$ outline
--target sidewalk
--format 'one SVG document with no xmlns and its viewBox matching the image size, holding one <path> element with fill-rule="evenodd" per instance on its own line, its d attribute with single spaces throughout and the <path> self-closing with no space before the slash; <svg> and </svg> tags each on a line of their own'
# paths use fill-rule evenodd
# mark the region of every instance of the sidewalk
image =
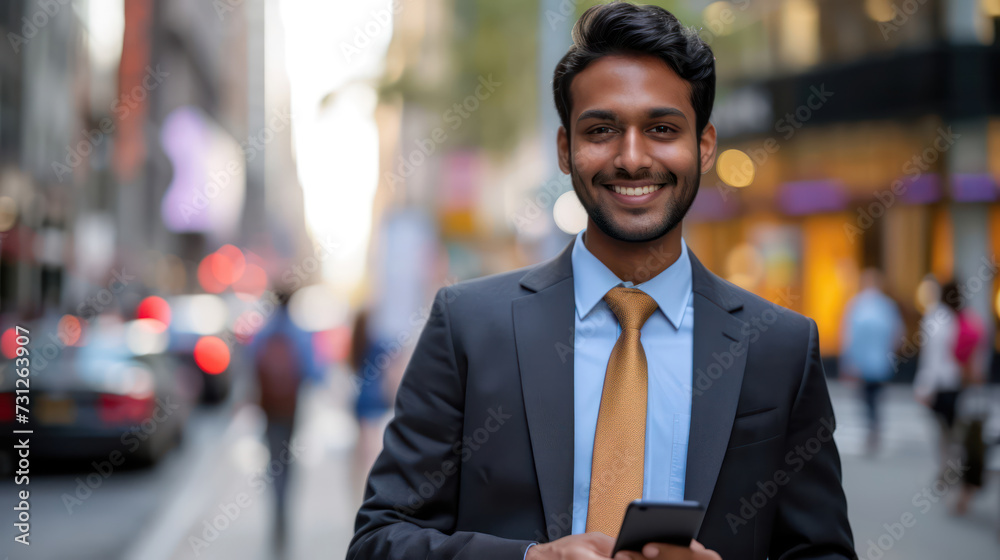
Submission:
<svg viewBox="0 0 1000 560">
<path fill-rule="evenodd" d="M 937 429 L 929 411 L 914 401 L 911 387 L 907 385 L 890 386 L 886 392 L 883 415 L 886 424 L 882 451 L 874 458 L 864 457 L 865 425 L 862 405 L 851 388 L 832 382 L 830 388 L 838 425 L 835 438 L 842 457 L 845 489 L 856 549 L 861 560 L 935 560 L 946 558 L 983 560 L 1000 558 L 1000 448 L 994 446 L 990 452 L 985 486 L 964 518 L 955 517 L 949 512 L 955 488 L 933 485 L 937 472 L 936 445 Z"/>
<path fill-rule="evenodd" d="M 351 388 L 349 379 L 335 375 L 329 387 L 303 392 L 293 448 L 301 451 L 287 463 L 293 469 L 289 485 L 289 535 L 291 546 L 289 559 L 326 558 L 344 558 L 353 530 L 354 516 L 360 504 L 360 494 L 349 488 L 352 452 L 357 436 L 356 424 L 348 411 Z M 195 499 L 172 552 L 164 557 L 173 560 L 209 560 L 214 559 L 269 560 L 274 558 L 271 539 L 274 510 L 273 488 L 268 477 L 268 451 L 263 442 L 264 418 L 258 409 L 250 408 L 238 422 L 228 438 L 221 442 L 213 463 L 203 474 L 201 482 L 193 483 Z"/>
</svg>

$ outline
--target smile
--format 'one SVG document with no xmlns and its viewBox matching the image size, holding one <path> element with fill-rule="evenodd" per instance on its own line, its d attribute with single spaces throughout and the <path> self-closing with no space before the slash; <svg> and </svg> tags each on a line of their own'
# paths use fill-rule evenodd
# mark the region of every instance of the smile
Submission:
<svg viewBox="0 0 1000 560">
<path fill-rule="evenodd" d="M 660 185 L 647 185 L 640 187 L 623 187 L 615 185 L 606 185 L 611 189 L 618 194 L 629 196 L 639 196 L 655 192 L 663 187 L 661 183 Z"/>
</svg>

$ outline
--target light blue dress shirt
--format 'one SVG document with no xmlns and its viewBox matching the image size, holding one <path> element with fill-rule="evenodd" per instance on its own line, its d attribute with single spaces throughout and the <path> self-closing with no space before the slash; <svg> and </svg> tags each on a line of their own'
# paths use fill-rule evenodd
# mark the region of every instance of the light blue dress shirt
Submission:
<svg viewBox="0 0 1000 560">
<path fill-rule="evenodd" d="M 682 240 L 680 257 L 664 271 L 635 287 L 647 293 L 657 302 L 658 308 L 640 330 L 640 339 L 647 359 L 648 375 L 646 436 L 645 442 L 643 499 L 664 502 L 683 502 L 692 400 L 693 326 L 692 270 L 686 245 Z M 623 282 L 585 247 L 582 230 L 576 238 L 572 253 L 572 261 L 575 298 L 574 385 L 575 424 L 572 534 L 585 533 L 595 435 L 606 370 L 612 350 L 621 331 L 618 321 L 602 297 L 618 284 L 633 288 L 632 282 Z M 651 265 L 658 255 L 651 253 Z"/>
<path fill-rule="evenodd" d="M 643 500 L 666 502 L 683 502 L 692 400 L 693 340 L 694 315 L 692 291 L 692 271 L 686 244 L 682 239 L 680 257 L 664 271 L 642 283 L 623 282 L 585 247 L 582 230 L 577 236 L 571 254 L 575 297 L 574 382 L 575 427 L 572 534 L 585 533 L 594 442 L 605 375 L 610 356 L 621 330 L 616 318 L 602 297 L 617 285 L 641 289 L 657 302 L 658 308 L 640 330 L 640 340 L 647 358 L 648 378 Z M 650 263 L 654 264 L 657 254 L 650 253 Z"/>
</svg>

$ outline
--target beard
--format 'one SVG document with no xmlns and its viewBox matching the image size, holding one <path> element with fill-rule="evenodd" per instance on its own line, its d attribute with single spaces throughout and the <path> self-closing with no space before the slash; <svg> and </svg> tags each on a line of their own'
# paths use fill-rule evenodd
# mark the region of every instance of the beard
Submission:
<svg viewBox="0 0 1000 560">
<path fill-rule="evenodd" d="M 658 239 L 678 226 L 692 206 L 700 185 L 700 174 L 697 169 L 692 173 L 685 175 L 682 187 L 677 175 L 671 172 L 657 173 L 645 172 L 632 176 L 620 169 L 609 175 L 602 171 L 595 174 L 592 183 L 594 189 L 605 189 L 604 184 L 613 179 L 632 181 L 648 180 L 649 184 L 662 184 L 664 189 L 673 190 L 665 193 L 665 210 L 661 219 L 640 229 L 630 229 L 615 219 L 610 207 L 599 205 L 577 170 L 571 157 L 570 164 L 570 171 L 573 187 L 577 194 L 590 219 L 604 234 L 613 239 L 626 242 L 646 242 Z M 642 209 L 637 212 L 625 211 L 638 216 L 651 211 Z M 700 161 L 700 147 L 696 161 Z"/>
</svg>

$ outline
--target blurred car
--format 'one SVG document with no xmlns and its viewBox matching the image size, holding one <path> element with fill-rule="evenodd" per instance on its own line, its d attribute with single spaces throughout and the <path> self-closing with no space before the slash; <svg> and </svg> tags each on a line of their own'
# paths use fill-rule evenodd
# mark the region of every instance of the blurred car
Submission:
<svg viewBox="0 0 1000 560">
<path fill-rule="evenodd" d="M 220 403 L 230 395 L 233 383 L 233 362 L 232 350 L 224 339 L 230 312 L 228 303 L 219 296 L 210 294 L 173 296 L 168 302 L 170 311 L 168 351 L 182 366 L 197 372 L 200 378 L 200 400 L 205 403 Z"/>
<path fill-rule="evenodd" d="M 90 458 L 109 457 L 116 449 L 124 455 L 126 464 L 153 464 L 180 441 L 195 393 L 195 380 L 178 368 L 172 356 L 163 352 L 166 334 L 162 324 L 140 321 L 123 322 L 117 318 L 101 316 L 85 327 L 80 344 L 61 344 L 56 324 L 44 323 L 32 330 L 30 349 L 28 425 L 17 424 L 15 404 L 16 362 L 6 358 L 0 365 L 0 438 L 4 438 L 0 452 L 9 454 L 6 461 L 0 460 L 0 469 L 10 468 L 13 429 L 33 429 L 30 452 L 32 457 L 69 458 Z"/>
</svg>

